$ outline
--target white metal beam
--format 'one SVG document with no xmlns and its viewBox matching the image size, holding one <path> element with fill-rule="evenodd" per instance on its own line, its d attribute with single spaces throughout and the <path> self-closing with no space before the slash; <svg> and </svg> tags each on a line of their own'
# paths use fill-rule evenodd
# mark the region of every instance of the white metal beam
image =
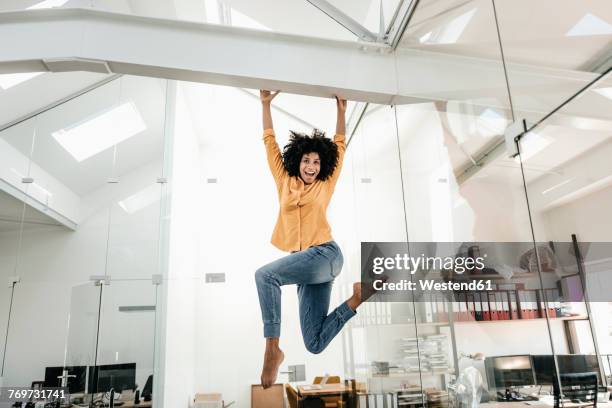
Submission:
<svg viewBox="0 0 612 408">
<path fill-rule="evenodd" d="M 110 13 L 88 9 L 48 9 L 0 13 L 0 38 L 12 38 L 0 48 L 0 72 L 55 71 L 83 70 L 128 74 L 217 84 L 252 89 L 265 88 L 306 95 L 327 97 L 338 94 L 350 100 L 384 104 L 418 103 L 453 99 L 476 105 L 507 108 L 507 92 L 500 61 L 407 49 L 393 50 L 385 45 L 331 40 L 224 26 Z M 575 88 L 592 80 L 594 74 L 529 66 L 511 65 L 513 90 L 530 92 L 535 85 L 550 85 L 560 90 L 564 87 Z M 548 96 L 541 94 L 540 101 Z"/>
<path fill-rule="evenodd" d="M 373 33 L 358 22 L 327 1 L 328 0 L 306 0 L 311 4 L 317 8 L 338 23 L 354 34 L 360 39 L 364 41 L 377 42 L 379 39 L 377 35 Z"/>
</svg>

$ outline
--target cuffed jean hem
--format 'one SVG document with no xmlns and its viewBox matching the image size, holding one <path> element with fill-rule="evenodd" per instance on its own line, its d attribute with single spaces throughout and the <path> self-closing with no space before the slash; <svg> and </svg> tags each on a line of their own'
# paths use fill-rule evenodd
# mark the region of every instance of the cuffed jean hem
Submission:
<svg viewBox="0 0 612 408">
<path fill-rule="evenodd" d="M 345 323 L 354 316 L 356 315 L 356 312 L 351 309 L 348 305 L 346 301 L 337 308 L 336 313 L 338 313 L 340 319 Z"/>
<path fill-rule="evenodd" d="M 271 338 L 280 337 L 281 325 L 281 323 L 264 323 L 264 337 L 267 338 Z"/>
</svg>

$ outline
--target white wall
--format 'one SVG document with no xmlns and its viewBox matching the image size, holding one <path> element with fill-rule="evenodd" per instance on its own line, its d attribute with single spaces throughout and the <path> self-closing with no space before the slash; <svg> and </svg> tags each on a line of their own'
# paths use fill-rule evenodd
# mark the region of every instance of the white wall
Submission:
<svg viewBox="0 0 612 408">
<path fill-rule="evenodd" d="M 265 344 L 254 275 L 258 267 L 286 255 L 269 244 L 278 209 L 277 195 L 272 177 L 269 172 L 261 135 L 260 102 L 236 89 L 188 84 L 180 84 L 191 102 L 188 108 L 198 127 L 200 140 L 198 164 L 189 157 L 199 148 L 194 146 L 191 154 L 176 152 L 175 156 L 192 168 L 188 172 L 199 177 L 190 186 L 190 194 L 183 196 L 181 200 L 191 200 L 193 207 L 184 215 L 199 233 L 190 246 L 199 241 L 197 267 L 191 283 L 195 294 L 195 317 L 183 316 L 184 322 L 191 322 L 194 330 L 194 354 L 189 356 L 195 369 L 194 392 L 220 392 L 226 402 L 236 400 L 236 407 L 248 407 L 250 403 L 250 384 L 259 384 Z M 307 379 L 326 373 L 344 376 L 340 336 L 321 355 L 311 355 L 305 350 L 299 326 L 298 305 L 295 286 L 283 288 L 281 345 L 286 357 L 279 371 L 287 371 L 287 365 L 305 364 Z M 289 129 L 304 130 L 304 126 L 275 111 L 274 122 L 280 146 L 287 142 Z M 204 283 L 204 273 L 225 273 L 225 283 Z M 330 308 L 336 307 L 340 303 L 338 283 L 333 290 Z M 319 101 L 334 113 L 333 101 Z M 280 374 L 277 382 L 287 382 L 287 375 Z M 178 205 L 180 201 L 176 196 L 178 190 L 175 183 L 173 194 Z M 218 183 L 206 183 L 207 178 L 216 178 Z M 186 245 L 186 231 L 180 239 Z"/>
<path fill-rule="evenodd" d="M 198 220 L 200 212 L 193 191 L 198 182 L 199 156 L 198 139 L 193 127 L 193 120 L 185 100 L 185 84 L 171 82 L 168 91 L 168 105 L 170 109 L 167 116 L 174 141 L 171 176 L 171 212 L 169 260 L 169 267 L 167 279 L 164 283 L 164 292 L 165 333 L 160 356 L 163 360 L 164 374 L 160 378 L 163 382 L 163 407 L 187 407 L 193 399 L 195 389 L 194 380 L 196 347 L 198 343 L 196 335 L 195 294 L 195 282 L 198 271 L 199 229 Z"/>
<path fill-rule="evenodd" d="M 564 205 L 554 208 L 546 212 L 546 230 L 550 239 L 557 241 L 571 241 L 571 234 L 577 234 L 578 240 L 584 242 L 610 242 L 612 237 L 612 218 L 610 215 L 610 208 L 612 208 L 612 187 L 607 187 Z"/>
</svg>

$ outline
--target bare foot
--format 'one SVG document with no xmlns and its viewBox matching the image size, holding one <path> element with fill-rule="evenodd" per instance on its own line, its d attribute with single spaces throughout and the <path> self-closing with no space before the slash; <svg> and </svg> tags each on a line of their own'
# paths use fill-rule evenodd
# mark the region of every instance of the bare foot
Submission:
<svg viewBox="0 0 612 408">
<path fill-rule="evenodd" d="M 268 338 L 267 341 L 263 367 L 261 377 L 261 383 L 263 388 L 266 389 L 272 386 L 276 381 L 278 370 L 284 359 L 284 354 L 278 346 L 278 338 Z"/>
<path fill-rule="evenodd" d="M 353 285 L 353 295 L 347 301 L 348 306 L 354 311 L 364 302 L 372 296 L 376 291 L 371 284 L 367 284 L 362 282 L 355 282 Z M 389 278 L 385 275 L 381 275 L 380 280 L 386 282 Z"/>
<path fill-rule="evenodd" d="M 358 307 L 365 299 L 362 299 L 362 284 L 361 282 L 357 282 L 353 284 L 353 293 L 351 297 L 347 301 L 347 305 L 355 312 Z"/>
</svg>

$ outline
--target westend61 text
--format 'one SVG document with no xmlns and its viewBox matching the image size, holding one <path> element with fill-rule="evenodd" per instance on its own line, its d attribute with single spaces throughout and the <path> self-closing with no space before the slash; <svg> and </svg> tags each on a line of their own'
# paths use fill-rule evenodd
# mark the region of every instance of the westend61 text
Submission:
<svg viewBox="0 0 612 408">
<path fill-rule="evenodd" d="M 420 280 L 416 281 L 402 280 L 398 282 L 386 282 L 382 280 L 375 280 L 373 283 L 373 288 L 378 291 L 380 290 L 399 291 L 412 291 L 416 290 L 429 291 L 482 291 L 484 290 L 489 291 L 493 290 L 492 285 L 490 280 L 480 280 L 468 282 L 441 282 L 433 280 Z M 417 281 L 419 285 L 417 287 Z"/>
</svg>

